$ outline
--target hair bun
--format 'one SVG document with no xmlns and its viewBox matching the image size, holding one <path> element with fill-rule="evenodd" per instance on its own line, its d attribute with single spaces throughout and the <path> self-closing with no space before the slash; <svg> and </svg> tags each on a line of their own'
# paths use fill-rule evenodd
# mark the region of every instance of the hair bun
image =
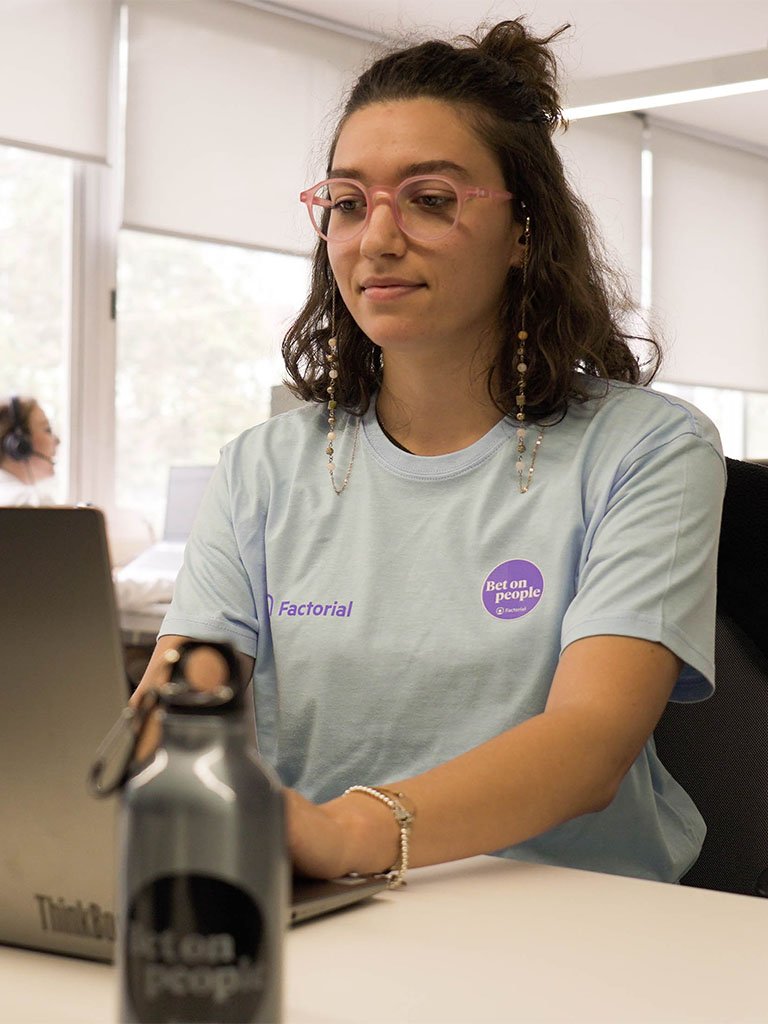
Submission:
<svg viewBox="0 0 768 1024">
<path fill-rule="evenodd" d="M 566 24 L 545 37 L 536 37 L 530 33 L 521 19 L 501 21 L 483 34 L 481 28 L 476 36 L 461 36 L 458 41 L 467 43 L 490 60 L 498 69 L 499 76 L 508 88 L 515 88 L 519 91 L 521 107 L 525 113 L 519 119 L 542 122 L 555 126 L 564 120 L 558 92 L 558 63 L 548 45 L 570 27 Z"/>
</svg>

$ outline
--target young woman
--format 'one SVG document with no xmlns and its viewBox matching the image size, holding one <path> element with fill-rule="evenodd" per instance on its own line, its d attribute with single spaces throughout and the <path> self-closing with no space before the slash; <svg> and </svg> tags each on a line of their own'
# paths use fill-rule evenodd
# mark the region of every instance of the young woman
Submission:
<svg viewBox="0 0 768 1024">
<path fill-rule="evenodd" d="M 45 485 L 49 485 L 55 470 L 55 457 L 60 441 L 53 431 L 45 413 L 35 399 L 17 396 L 13 396 L 0 404 L 0 505 L 10 506 L 39 505 L 52 500 Z"/>
<path fill-rule="evenodd" d="M 288 374 L 306 406 L 251 429 L 227 447 L 201 511 L 145 686 L 155 677 L 163 651 L 185 637 L 229 637 L 253 677 L 259 746 L 286 785 L 291 853 L 300 869 L 317 877 L 392 869 L 398 883 L 405 868 L 487 853 L 663 880 L 678 880 L 698 856 L 705 828 L 694 805 L 657 760 L 651 735 L 668 699 L 704 699 L 712 689 L 716 547 L 725 476 L 716 431 L 693 407 L 645 388 L 621 318 L 627 307 L 598 254 L 587 213 L 566 182 L 552 137 L 561 120 L 549 41 L 534 38 L 515 21 L 501 23 L 479 39 L 429 42 L 385 56 L 364 72 L 353 89 L 332 143 L 326 178 L 302 194 L 318 235 L 309 300 L 283 343 Z"/>
</svg>

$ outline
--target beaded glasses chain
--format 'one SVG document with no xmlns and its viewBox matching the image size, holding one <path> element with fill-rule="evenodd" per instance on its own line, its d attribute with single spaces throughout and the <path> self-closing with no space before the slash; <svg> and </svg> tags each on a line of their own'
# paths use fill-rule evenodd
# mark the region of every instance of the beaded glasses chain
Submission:
<svg viewBox="0 0 768 1024">
<path fill-rule="evenodd" d="M 525 407 L 526 401 L 525 388 L 526 384 L 525 375 L 528 367 L 525 361 L 525 343 L 528 337 L 526 326 L 527 296 L 527 279 L 531 238 L 530 217 L 526 216 L 525 228 L 523 241 L 524 247 L 522 272 L 521 326 L 517 336 L 518 340 L 517 356 L 518 360 L 516 368 L 518 375 L 516 402 L 517 410 L 515 417 L 519 425 L 517 431 L 517 457 L 516 468 L 520 493 L 526 494 L 532 483 L 536 458 L 543 439 L 543 431 L 539 432 L 534 445 L 526 477 L 523 457 L 526 451 L 526 428 L 522 425 L 526 419 Z"/>
<path fill-rule="evenodd" d="M 336 382 L 339 376 L 338 365 L 338 341 L 336 337 L 336 284 L 334 280 L 332 295 L 332 315 L 331 336 L 328 342 L 328 350 L 326 357 L 329 367 L 329 384 L 326 390 L 329 397 L 328 404 L 328 426 L 326 454 L 328 458 L 327 467 L 332 485 L 336 494 L 341 495 L 347 486 L 354 463 L 358 444 L 361 417 L 357 418 L 350 461 L 341 486 L 337 485 L 334 473 L 335 469 L 334 458 L 334 442 L 337 438 L 336 431 Z"/>
</svg>

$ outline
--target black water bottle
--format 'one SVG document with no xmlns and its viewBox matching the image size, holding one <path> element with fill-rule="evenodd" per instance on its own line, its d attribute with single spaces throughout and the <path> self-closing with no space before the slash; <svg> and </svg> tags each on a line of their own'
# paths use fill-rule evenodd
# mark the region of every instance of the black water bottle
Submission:
<svg viewBox="0 0 768 1024">
<path fill-rule="evenodd" d="M 235 654 L 227 645 L 188 643 L 169 656 L 175 662 L 171 682 L 159 691 L 162 740 L 149 761 L 130 775 L 122 791 L 118 961 L 121 984 L 121 1022 L 279 1022 L 282 1018 L 282 951 L 287 915 L 288 870 L 284 834 L 284 810 L 278 779 L 256 752 Z M 193 660 L 213 654 L 226 666 L 225 678 L 204 692 L 189 682 Z"/>
</svg>

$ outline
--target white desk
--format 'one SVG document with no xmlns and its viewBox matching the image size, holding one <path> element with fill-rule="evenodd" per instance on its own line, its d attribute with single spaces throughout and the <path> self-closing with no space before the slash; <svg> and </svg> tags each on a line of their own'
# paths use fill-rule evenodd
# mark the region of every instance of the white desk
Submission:
<svg viewBox="0 0 768 1024">
<path fill-rule="evenodd" d="M 119 610 L 119 617 L 120 626 L 123 643 L 138 645 L 154 646 L 157 634 L 162 624 L 163 619 L 171 604 L 155 603 L 141 610 Z"/>
<path fill-rule="evenodd" d="M 456 864 L 412 871 L 407 890 L 382 894 L 368 904 L 294 928 L 287 939 L 286 1024 L 480 1024 L 484 1022 L 585 1024 L 764 1024 L 768 1019 L 768 996 L 765 983 L 765 948 L 768 941 L 768 901 L 577 871 L 475 857 Z M 112 967 L 0 947 L 0 1018 L 4 1024 L 108 1024 L 115 1020 L 115 973 Z"/>
</svg>

